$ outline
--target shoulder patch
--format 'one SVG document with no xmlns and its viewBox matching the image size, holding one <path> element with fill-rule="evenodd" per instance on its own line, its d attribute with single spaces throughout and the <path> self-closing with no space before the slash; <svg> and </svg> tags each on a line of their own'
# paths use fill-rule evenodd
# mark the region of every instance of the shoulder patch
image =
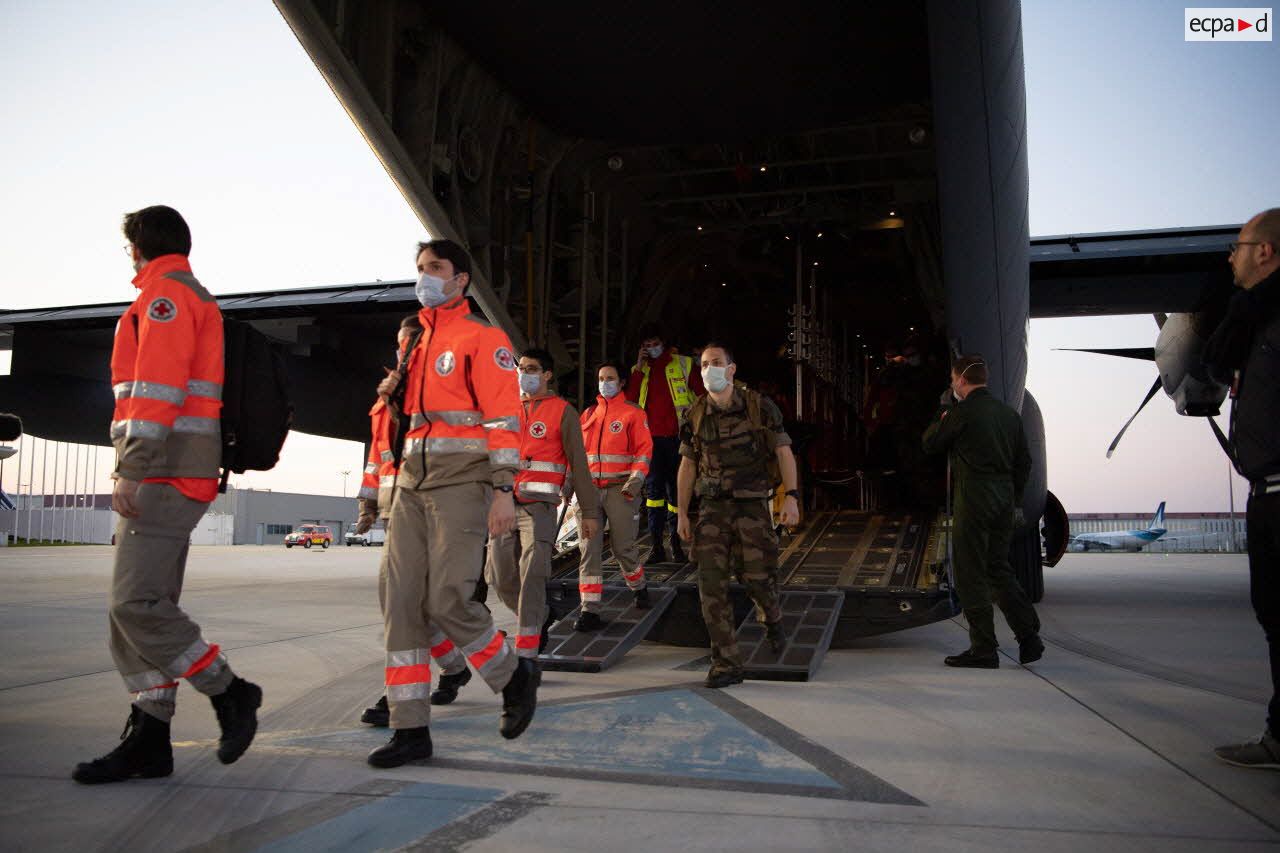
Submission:
<svg viewBox="0 0 1280 853">
<path fill-rule="evenodd" d="M 178 309 L 176 303 L 167 297 L 161 296 L 151 300 L 146 311 L 148 319 L 154 322 L 163 323 L 172 322 L 178 315 Z"/>
<path fill-rule="evenodd" d="M 510 349 L 506 346 L 500 346 L 494 352 L 493 358 L 499 368 L 506 371 L 514 371 L 516 367 L 516 360 Z"/>
</svg>

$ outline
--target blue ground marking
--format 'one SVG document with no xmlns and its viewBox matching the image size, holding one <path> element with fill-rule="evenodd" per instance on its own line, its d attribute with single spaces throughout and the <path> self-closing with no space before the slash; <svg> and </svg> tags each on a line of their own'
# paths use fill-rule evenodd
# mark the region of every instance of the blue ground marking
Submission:
<svg viewBox="0 0 1280 853">
<path fill-rule="evenodd" d="M 316 853 L 320 851 L 342 851 L 346 853 L 393 849 L 407 845 L 502 797 L 506 793 L 498 789 L 424 783 L 410 786 L 390 795 L 373 799 L 368 803 L 342 815 L 319 823 L 295 834 L 258 848 L 256 853 Z"/>
<path fill-rule="evenodd" d="M 516 741 L 504 741 L 498 736 L 496 714 L 453 716 L 431 724 L 437 754 L 441 758 L 524 765 L 534 774 L 538 768 L 583 769 L 740 783 L 807 786 L 838 790 L 843 786 L 810 764 L 689 690 L 677 689 L 541 707 L 528 731 Z M 374 733 L 366 731 L 289 738 L 284 744 L 349 752 L 353 746 L 375 745 L 386 740 L 385 729 Z"/>
</svg>

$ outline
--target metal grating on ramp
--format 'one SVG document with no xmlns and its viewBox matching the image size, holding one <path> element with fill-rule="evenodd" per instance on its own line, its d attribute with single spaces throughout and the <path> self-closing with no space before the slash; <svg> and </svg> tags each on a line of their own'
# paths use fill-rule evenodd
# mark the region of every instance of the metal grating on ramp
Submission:
<svg viewBox="0 0 1280 853">
<path fill-rule="evenodd" d="M 814 677 L 831 643 L 844 599 L 844 592 L 807 592 L 785 591 L 779 596 L 785 642 L 781 655 L 775 655 L 766 640 L 764 626 L 759 622 L 755 608 L 738 629 L 736 637 L 747 678 L 761 680 L 807 681 Z"/>
<path fill-rule="evenodd" d="M 647 610 L 637 610 L 634 605 L 634 594 L 626 588 L 606 586 L 602 596 L 601 618 L 607 623 L 601 630 L 590 632 L 578 632 L 571 627 L 581 611 L 576 608 L 550 628 L 547 651 L 538 656 L 539 665 L 546 670 L 585 672 L 601 672 L 616 664 L 631 649 L 646 637 L 655 624 L 676 598 L 676 589 L 672 586 L 660 587 L 648 586 L 652 607 Z"/>
</svg>

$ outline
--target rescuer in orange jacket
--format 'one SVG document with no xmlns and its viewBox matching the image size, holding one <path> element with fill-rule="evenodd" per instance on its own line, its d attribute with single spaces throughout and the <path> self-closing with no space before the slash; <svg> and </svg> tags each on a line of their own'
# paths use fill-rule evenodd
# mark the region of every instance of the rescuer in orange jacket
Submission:
<svg viewBox="0 0 1280 853">
<path fill-rule="evenodd" d="M 599 394 L 595 404 L 584 411 L 581 420 L 591 477 L 608 521 L 611 547 L 627 587 L 634 592 L 636 608 L 645 609 L 650 606 L 643 564 L 639 560 L 637 544 L 639 500 L 650 465 L 653 444 L 644 410 L 621 394 L 620 372 L 616 364 L 606 362 L 597 369 Z M 579 631 L 597 630 L 605 624 L 600 616 L 603 588 L 602 558 L 603 544 L 601 538 L 580 541 L 579 589 L 581 602 L 581 613 L 574 626 Z"/>
<path fill-rule="evenodd" d="M 193 277 L 187 256 L 191 247 L 190 229 L 176 209 L 158 205 L 125 215 L 123 227 L 136 274 L 133 283 L 140 292 L 117 324 L 111 360 L 112 385 L 116 400 L 110 434 L 117 456 L 112 506 L 119 515 L 110 604 L 110 650 L 133 700 L 122 743 L 107 756 L 77 765 L 72 778 L 86 785 L 169 775 L 173 768 L 170 728 L 180 678 L 211 698 L 222 731 L 217 756 L 226 765 L 242 756 L 255 734 L 262 689 L 234 675 L 219 647 L 205 642 L 196 623 L 178 606 L 190 534 L 216 494 L 222 449 L 220 419 L 224 363 L 222 319 L 215 298 Z"/>
<path fill-rule="evenodd" d="M 517 530 L 490 539 L 486 572 L 504 605 L 517 614 L 516 651 L 522 657 L 534 658 L 544 649 L 550 621 L 546 600 L 546 585 L 550 576 L 552 551 L 558 530 L 558 510 L 568 475 L 572 477 L 579 493 L 579 534 L 584 540 L 595 537 L 599 528 L 599 502 L 591 483 L 578 413 L 567 401 L 550 390 L 555 370 L 551 354 L 544 349 L 527 349 L 518 360 L 521 400 L 520 423 L 520 468 L 515 479 Z"/>
<path fill-rule="evenodd" d="M 431 756 L 429 726 L 432 625 L 436 625 L 492 689 L 504 693 L 499 731 L 506 738 L 518 737 L 532 720 L 540 677 L 535 661 L 518 658 L 495 627 L 488 609 L 471 599 L 483 565 L 486 529 L 493 538 L 509 531 L 515 520 L 513 483 L 519 460 L 519 402 L 515 360 L 507 335 L 471 312 L 466 294 L 472 264 L 465 250 L 450 240 L 419 243 L 417 292 L 423 333 L 413 344 L 405 369 L 392 371 L 379 387 L 379 395 L 399 404 L 408 423 L 386 543 L 386 682 L 393 738 L 367 757 L 373 767 L 392 767 Z"/>
<path fill-rule="evenodd" d="M 394 407 L 380 396 L 370 410 L 371 434 L 368 457 L 358 498 L 360 511 L 356 529 L 358 533 L 366 533 L 380 518 L 389 529 L 389 518 L 393 502 L 397 469 L 394 458 L 395 432 L 398 428 Z M 429 625 L 431 659 L 442 669 L 437 689 L 430 694 L 431 704 L 447 704 L 455 700 L 459 688 L 471 679 L 465 658 L 437 627 Z M 398 366 L 410 341 L 422 331 L 422 325 L 417 313 L 403 318 L 397 336 L 397 349 L 392 363 Z M 385 692 L 375 704 L 362 711 L 361 722 L 376 727 L 389 727 L 390 713 Z M 380 561 L 378 590 L 380 609 L 385 614 L 388 550 L 384 547 Z"/>
</svg>

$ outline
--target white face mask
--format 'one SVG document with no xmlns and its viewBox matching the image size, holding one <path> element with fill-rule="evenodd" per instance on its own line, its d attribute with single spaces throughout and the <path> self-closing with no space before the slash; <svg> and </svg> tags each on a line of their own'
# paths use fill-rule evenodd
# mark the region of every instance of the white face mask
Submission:
<svg viewBox="0 0 1280 853">
<path fill-rule="evenodd" d="M 620 385 L 619 381 L 613 380 L 601 381 L 598 385 L 600 394 L 607 399 L 615 397 L 620 392 Z"/>
<path fill-rule="evenodd" d="M 649 347 L 646 351 L 649 357 L 655 359 L 660 357 L 664 351 L 664 347 L 660 345 Z"/>
<path fill-rule="evenodd" d="M 415 294 L 422 305 L 428 308 L 434 308 L 444 304 L 447 300 L 445 293 L 445 285 L 457 277 L 456 275 L 448 279 L 443 279 L 422 272 L 415 286 Z"/>
<path fill-rule="evenodd" d="M 531 396 L 538 393 L 541 387 L 541 374 L 533 373 L 521 373 L 519 376 L 519 385 L 522 393 Z"/>
<path fill-rule="evenodd" d="M 709 366 L 702 369 L 702 375 L 704 383 L 707 389 L 715 394 L 727 389 L 730 383 L 727 373 L 728 368 L 725 366 Z"/>
</svg>

